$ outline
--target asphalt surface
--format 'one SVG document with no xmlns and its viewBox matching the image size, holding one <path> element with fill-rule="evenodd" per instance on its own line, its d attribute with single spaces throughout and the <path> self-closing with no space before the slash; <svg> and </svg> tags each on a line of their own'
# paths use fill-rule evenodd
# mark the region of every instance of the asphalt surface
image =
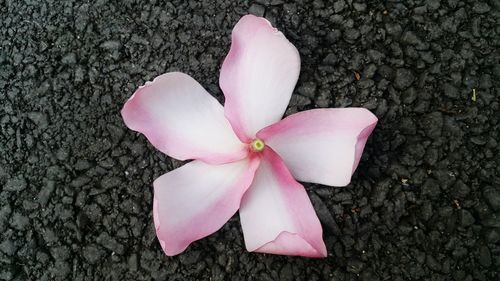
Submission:
<svg viewBox="0 0 500 281">
<path fill-rule="evenodd" d="M 230 1 L 68 1 L 0 0 L 0 280 L 500 280 L 500 162 L 499 157 L 500 1 L 449 0 L 407 1 L 300 1 L 265 0 L 236 2 Z M 246 253 L 237 215 L 217 233 L 192 245 L 185 253 L 175 257 L 165 257 L 155 237 L 152 216 L 152 180 L 182 164 L 155 150 L 144 137 L 125 128 L 118 111 L 138 86 L 162 73 L 175 70 L 190 74 L 222 102 L 218 81 L 219 68 L 229 48 L 231 27 L 246 13 L 264 15 L 296 45 L 302 58 L 302 71 L 287 114 L 316 107 L 364 106 L 379 116 L 379 123 L 367 146 L 361 163 L 349 187 L 337 188 L 305 184 L 323 226 L 329 257 L 321 260 Z"/>
</svg>

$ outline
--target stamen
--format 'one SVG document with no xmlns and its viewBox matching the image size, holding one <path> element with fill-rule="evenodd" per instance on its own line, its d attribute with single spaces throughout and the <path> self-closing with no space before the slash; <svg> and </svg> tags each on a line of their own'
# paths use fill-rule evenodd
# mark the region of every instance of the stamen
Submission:
<svg viewBox="0 0 500 281">
<path fill-rule="evenodd" d="M 262 140 L 258 139 L 254 139 L 251 143 L 250 145 L 253 151 L 259 152 L 261 151 L 265 148 L 265 144 Z"/>
</svg>

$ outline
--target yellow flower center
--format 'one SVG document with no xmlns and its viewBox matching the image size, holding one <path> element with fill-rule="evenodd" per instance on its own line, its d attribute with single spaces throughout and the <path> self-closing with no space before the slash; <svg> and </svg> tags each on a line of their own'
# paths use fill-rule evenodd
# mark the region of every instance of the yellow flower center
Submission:
<svg viewBox="0 0 500 281">
<path fill-rule="evenodd" d="M 265 143 L 262 140 L 258 139 L 254 139 L 251 143 L 250 145 L 251 149 L 257 152 L 258 152 L 262 151 L 265 147 Z"/>
</svg>

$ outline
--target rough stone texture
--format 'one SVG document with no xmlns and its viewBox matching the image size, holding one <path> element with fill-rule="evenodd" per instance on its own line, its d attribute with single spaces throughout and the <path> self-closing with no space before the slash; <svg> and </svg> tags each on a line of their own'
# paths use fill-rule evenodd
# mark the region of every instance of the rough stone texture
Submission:
<svg viewBox="0 0 500 281">
<path fill-rule="evenodd" d="M 452 0 L 413 1 L 303 0 L 213 1 L 66 0 L 26 1 L 0 0 L 0 280 L 409 280 L 500 280 L 500 180 L 499 145 L 500 17 L 498 1 Z M 246 253 L 237 215 L 214 235 L 193 244 L 184 254 L 166 258 L 157 242 L 152 221 L 152 180 L 182 164 L 157 152 L 144 137 L 125 128 L 118 111 L 138 86 L 166 71 L 182 71 L 190 74 L 222 102 L 218 81 L 219 67 L 230 45 L 230 31 L 241 15 L 251 12 L 266 16 L 298 47 L 302 62 L 301 75 L 287 114 L 316 107 L 362 106 L 371 110 L 381 119 L 365 150 L 362 161 L 349 186 L 341 188 L 305 184 L 324 226 L 324 238 L 330 255 L 325 259 L 310 259 Z"/>
</svg>

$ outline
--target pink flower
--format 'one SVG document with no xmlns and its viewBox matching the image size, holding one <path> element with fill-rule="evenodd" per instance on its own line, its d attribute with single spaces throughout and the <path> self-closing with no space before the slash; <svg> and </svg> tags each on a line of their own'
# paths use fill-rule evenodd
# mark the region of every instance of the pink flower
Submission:
<svg viewBox="0 0 500 281">
<path fill-rule="evenodd" d="M 297 180 L 333 186 L 346 186 L 358 164 L 367 139 L 376 125 L 378 119 L 367 110 L 360 108 L 316 109 L 294 114 L 281 120 L 299 76 L 300 60 L 297 49 L 265 19 L 249 15 L 242 17 L 233 30 L 231 48 L 221 68 L 220 86 L 225 96 L 224 108 L 192 78 L 186 74 L 174 72 L 161 75 L 137 90 L 124 106 L 122 113 L 124 121 L 130 129 L 143 133 L 157 149 L 176 159 L 192 161 L 177 169 L 163 175 L 154 181 L 154 194 L 153 213 L 157 236 L 166 255 L 175 255 L 184 251 L 190 243 L 207 236 L 218 230 L 239 210 L 247 250 L 265 253 L 314 257 L 325 257 L 327 253 L 322 237 L 322 228 L 304 188 Z"/>
</svg>

